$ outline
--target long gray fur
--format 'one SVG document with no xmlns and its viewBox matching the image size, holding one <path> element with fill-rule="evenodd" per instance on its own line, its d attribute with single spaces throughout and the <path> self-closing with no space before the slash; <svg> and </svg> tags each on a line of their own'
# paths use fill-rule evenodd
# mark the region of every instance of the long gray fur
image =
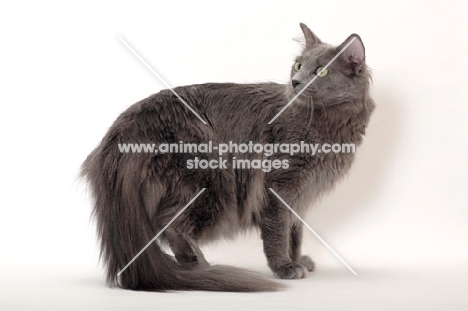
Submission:
<svg viewBox="0 0 468 311">
<path fill-rule="evenodd" d="M 289 160 L 289 168 L 267 172 L 257 169 L 187 169 L 186 162 L 195 156 L 217 160 L 218 154 L 178 154 L 120 153 L 118 143 L 175 143 L 182 142 L 199 143 L 212 141 L 214 145 L 231 141 L 239 144 L 251 141 L 259 143 L 296 143 L 302 141 L 321 143 L 353 143 L 360 146 L 374 105 L 369 95 L 370 74 L 365 64 L 364 46 L 358 35 L 351 35 L 341 46 L 333 47 L 321 42 L 305 25 L 301 24 L 306 40 L 303 52 L 297 59 L 302 65 L 301 71 L 291 70 L 291 82 L 285 85 L 272 83 L 248 84 L 212 83 L 179 87 L 174 89 L 209 125 L 204 125 L 169 90 L 164 90 L 135 104 L 119 116 L 101 142 L 82 165 L 82 176 L 88 181 L 94 200 L 94 210 L 101 247 L 101 255 L 106 267 L 108 283 L 128 289 L 154 291 L 169 290 L 256 291 L 278 290 L 282 286 L 251 271 L 225 266 L 209 266 L 198 245 L 223 237 L 233 237 L 238 231 L 259 228 L 264 244 L 264 251 L 269 266 L 277 278 L 301 278 L 314 269 L 314 262 L 307 256 L 301 255 L 302 225 L 267 188 L 272 188 L 301 215 L 345 174 L 351 166 L 355 154 L 329 153 L 288 155 L 279 153 L 273 154 L 270 159 Z M 154 243 L 144 252 L 117 279 L 117 273 L 178 213 L 203 187 L 207 190 L 161 235 L 161 242 L 168 243 L 176 258 L 163 253 L 158 243 Z M 323 66 L 339 52 L 352 38 L 356 38 L 349 48 L 330 66 L 328 75 L 315 81 L 303 94 L 270 125 L 268 123 L 315 75 L 317 67 Z M 225 154 L 224 158 L 266 159 L 265 154 Z"/>
</svg>

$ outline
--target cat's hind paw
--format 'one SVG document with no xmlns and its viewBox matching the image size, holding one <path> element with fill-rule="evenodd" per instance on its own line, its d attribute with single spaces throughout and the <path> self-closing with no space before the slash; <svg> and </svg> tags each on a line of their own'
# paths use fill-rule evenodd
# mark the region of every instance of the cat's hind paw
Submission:
<svg viewBox="0 0 468 311">
<path fill-rule="evenodd" d="M 295 263 L 291 263 L 282 266 L 276 269 L 275 269 L 274 273 L 275 277 L 282 279 L 297 279 L 304 278 L 307 274 L 307 270 L 305 267 L 300 264 Z"/>
</svg>

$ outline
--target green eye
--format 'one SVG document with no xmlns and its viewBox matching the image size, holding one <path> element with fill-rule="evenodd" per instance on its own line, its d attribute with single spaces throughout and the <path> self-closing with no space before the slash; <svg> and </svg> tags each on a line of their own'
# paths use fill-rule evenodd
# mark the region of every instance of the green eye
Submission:
<svg viewBox="0 0 468 311">
<path fill-rule="evenodd" d="M 302 65 L 300 62 L 296 62 L 294 66 L 295 71 L 297 72 L 301 70 L 302 66 Z"/>
<path fill-rule="evenodd" d="M 319 67 L 316 72 L 317 76 L 319 77 L 323 77 L 327 75 L 328 73 L 328 69 L 327 69 L 323 67 Z"/>
</svg>

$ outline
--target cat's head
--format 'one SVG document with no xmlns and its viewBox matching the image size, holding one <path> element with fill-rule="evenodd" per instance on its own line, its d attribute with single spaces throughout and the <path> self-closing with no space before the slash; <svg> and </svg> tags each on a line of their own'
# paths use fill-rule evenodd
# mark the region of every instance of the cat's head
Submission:
<svg viewBox="0 0 468 311">
<path fill-rule="evenodd" d="M 361 39 L 358 35 L 354 34 L 350 36 L 340 45 L 336 47 L 330 45 L 322 42 L 306 25 L 301 23 L 300 25 L 305 37 L 305 46 L 301 55 L 296 58 L 291 70 L 291 78 L 287 87 L 287 96 L 291 99 L 303 90 L 310 81 L 314 80 L 299 96 L 296 100 L 303 105 L 309 105 L 312 103 L 315 109 L 331 108 L 331 106 L 342 105 L 344 109 L 351 109 L 363 100 L 367 94 L 370 78 L 370 74 L 365 62 L 365 49 Z M 326 69 L 322 69 L 328 64 L 330 65 Z"/>
</svg>

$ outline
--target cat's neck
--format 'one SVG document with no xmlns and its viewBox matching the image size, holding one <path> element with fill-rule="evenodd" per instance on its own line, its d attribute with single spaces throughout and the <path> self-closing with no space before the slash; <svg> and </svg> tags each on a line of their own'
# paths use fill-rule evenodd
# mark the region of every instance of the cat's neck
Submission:
<svg viewBox="0 0 468 311">
<path fill-rule="evenodd" d="M 352 143 L 359 145 L 362 141 L 363 136 L 371 114 L 374 107 L 370 99 L 366 98 L 359 102 L 343 103 L 326 107 L 316 107 L 311 118 L 310 116 L 310 110 L 303 106 L 299 106 L 291 111 L 297 118 L 301 119 L 303 124 L 308 124 L 307 129 L 307 140 L 312 140 L 324 143 Z"/>
</svg>

